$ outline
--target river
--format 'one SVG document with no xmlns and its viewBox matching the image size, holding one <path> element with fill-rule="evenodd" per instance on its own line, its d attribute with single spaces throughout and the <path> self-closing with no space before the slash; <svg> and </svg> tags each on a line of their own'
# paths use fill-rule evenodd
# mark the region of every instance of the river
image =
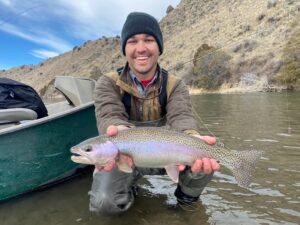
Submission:
<svg viewBox="0 0 300 225">
<path fill-rule="evenodd" d="M 95 215 L 88 210 L 88 193 L 91 183 L 91 173 L 87 173 L 69 181 L 43 191 L 33 193 L 14 199 L 0 203 L 0 225 L 7 225 L 105 225 L 129 225 L 170 224 L 174 225 L 217 224 L 239 225 L 266 224 L 276 225 L 281 224 L 299 224 L 300 216 L 300 93 L 255 93 L 251 94 L 205 94 L 192 97 L 194 107 L 202 121 L 200 125 L 202 134 L 209 134 L 209 131 L 228 147 L 238 150 L 256 149 L 264 151 L 263 157 L 258 163 L 252 183 L 248 189 L 238 187 L 231 173 L 222 167 L 216 174 L 205 190 L 199 201 L 191 206 L 181 206 L 176 204 L 176 199 L 173 195 L 176 186 L 166 177 L 155 176 L 139 181 L 139 194 L 134 206 L 126 213 L 111 217 Z"/>
</svg>

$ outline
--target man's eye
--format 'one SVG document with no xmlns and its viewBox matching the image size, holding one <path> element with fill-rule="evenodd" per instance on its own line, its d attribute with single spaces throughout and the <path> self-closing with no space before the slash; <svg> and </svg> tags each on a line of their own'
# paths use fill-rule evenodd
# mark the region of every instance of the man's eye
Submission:
<svg viewBox="0 0 300 225">
<path fill-rule="evenodd" d="M 134 44 L 138 42 L 135 40 L 130 40 L 130 38 L 127 42 L 127 44 Z"/>
<path fill-rule="evenodd" d="M 148 43 L 156 41 L 154 40 L 156 39 L 148 38 L 150 39 L 146 39 L 145 42 L 149 42 Z"/>
</svg>

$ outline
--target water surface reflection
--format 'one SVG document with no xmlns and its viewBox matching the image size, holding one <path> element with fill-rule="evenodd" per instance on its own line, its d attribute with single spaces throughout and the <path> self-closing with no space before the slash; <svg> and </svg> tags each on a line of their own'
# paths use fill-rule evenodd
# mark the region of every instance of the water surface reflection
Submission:
<svg viewBox="0 0 300 225">
<path fill-rule="evenodd" d="M 83 224 L 87 225 L 134 224 L 226 224 L 269 224 L 273 225 L 282 224 L 299 224 L 300 218 L 300 166 L 299 162 L 300 150 L 300 108 L 299 93 L 284 94 L 272 93 L 258 93 L 254 94 L 208 95 L 193 96 L 194 107 L 205 124 L 225 145 L 238 150 L 256 149 L 264 151 L 264 155 L 258 166 L 251 186 L 247 189 L 238 187 L 230 171 L 224 168 L 215 174 L 214 178 L 202 195 L 200 201 L 191 206 L 178 206 L 173 194 L 175 186 L 167 177 L 152 176 L 140 181 L 139 195 L 135 204 L 127 213 L 112 217 L 97 216 L 88 211 L 88 193 L 91 183 L 91 174 L 89 173 L 44 191 L 27 195 L 20 198 L 0 203 L 0 217 L 1 225 L 35 225 Z M 205 128 L 201 128 L 203 135 L 208 133 Z M 288 134 L 288 127 L 292 127 L 292 132 Z"/>
</svg>

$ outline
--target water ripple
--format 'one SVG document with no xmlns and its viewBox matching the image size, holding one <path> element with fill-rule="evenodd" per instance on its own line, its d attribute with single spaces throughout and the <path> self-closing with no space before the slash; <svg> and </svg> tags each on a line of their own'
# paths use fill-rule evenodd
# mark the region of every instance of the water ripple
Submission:
<svg viewBox="0 0 300 225">
<path fill-rule="evenodd" d="M 269 171 L 279 171 L 279 169 L 273 168 L 268 168 Z"/>
<path fill-rule="evenodd" d="M 256 141 L 263 142 L 276 142 L 276 143 L 280 141 L 276 140 L 270 139 L 256 139 Z"/>
<path fill-rule="evenodd" d="M 248 189 L 251 191 L 257 194 L 267 196 L 277 197 L 281 197 L 286 196 L 277 190 L 273 190 L 269 188 L 265 188 L 263 189 Z"/>
<path fill-rule="evenodd" d="M 285 148 L 296 149 L 300 149 L 300 146 L 282 146 Z"/>
<path fill-rule="evenodd" d="M 153 195 L 166 195 L 167 197 L 166 203 L 172 205 L 176 204 L 177 202 L 177 200 L 173 193 L 174 193 L 176 186 L 177 185 L 166 176 L 156 175 L 152 175 L 150 176 L 144 176 L 150 184 L 151 185 L 145 184 L 139 186 L 147 190 Z"/>
<path fill-rule="evenodd" d="M 290 209 L 276 208 L 274 208 L 280 211 L 282 213 L 283 213 L 294 216 L 299 217 L 300 217 L 300 212 Z"/>
<path fill-rule="evenodd" d="M 218 181 L 220 183 L 226 183 L 233 184 L 237 184 L 237 183 L 234 177 L 226 174 L 223 174 L 219 172 L 215 172 L 214 175 L 215 177 L 219 178 Z"/>
<path fill-rule="evenodd" d="M 283 133 L 277 133 L 278 136 L 282 136 L 287 137 L 293 136 L 291 134 Z"/>
<path fill-rule="evenodd" d="M 235 192 L 231 193 L 232 195 L 241 196 L 254 196 L 257 194 L 245 193 L 238 192 Z"/>
<path fill-rule="evenodd" d="M 294 204 L 300 204 L 300 201 L 288 201 L 289 203 Z"/>
<path fill-rule="evenodd" d="M 243 224 L 252 225 L 266 224 L 273 225 L 283 225 L 281 224 L 290 225 L 297 225 L 296 223 L 292 223 L 287 221 L 284 221 L 274 222 L 272 218 L 268 218 L 268 214 L 265 213 L 257 214 L 247 212 L 238 210 L 233 210 L 224 212 L 216 211 L 212 212 L 212 218 L 208 219 L 211 224 L 222 225 L 239 225 Z"/>
<path fill-rule="evenodd" d="M 293 186 L 298 187 L 300 187 L 300 183 L 297 183 L 293 184 Z"/>
<path fill-rule="evenodd" d="M 284 169 L 284 171 L 291 172 L 293 172 L 300 173 L 300 171 L 288 169 Z"/>
</svg>

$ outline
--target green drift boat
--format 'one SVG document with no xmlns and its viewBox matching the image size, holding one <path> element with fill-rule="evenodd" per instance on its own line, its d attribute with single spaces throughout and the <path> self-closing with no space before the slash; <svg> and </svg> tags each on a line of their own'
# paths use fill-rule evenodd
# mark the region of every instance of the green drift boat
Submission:
<svg viewBox="0 0 300 225">
<path fill-rule="evenodd" d="M 88 138 L 98 135 L 92 98 L 92 93 L 94 86 L 94 82 L 88 79 L 69 77 L 57 77 L 55 84 L 56 88 L 61 91 L 68 101 L 65 101 L 46 105 L 49 116 L 40 119 L 36 119 L 36 113 L 29 109 L 8 109 L 0 110 L 0 200 L 6 199 L 49 186 L 69 178 L 84 168 L 82 165 L 74 163 L 70 160 L 70 147 Z"/>
</svg>

